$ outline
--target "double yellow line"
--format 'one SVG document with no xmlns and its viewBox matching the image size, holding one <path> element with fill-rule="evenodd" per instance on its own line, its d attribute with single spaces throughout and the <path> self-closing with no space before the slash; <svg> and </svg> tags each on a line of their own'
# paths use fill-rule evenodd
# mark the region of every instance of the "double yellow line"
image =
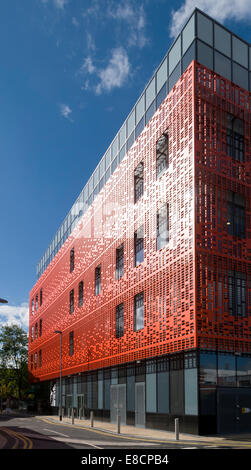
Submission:
<svg viewBox="0 0 251 470">
<path fill-rule="evenodd" d="M 23 442 L 23 449 L 32 449 L 33 445 L 33 442 L 27 437 L 21 434 L 17 433 L 16 432 L 5 427 L 1 427 L 1 431 L 2 430 L 11 437 L 12 437 L 15 439 L 15 443 L 12 448 L 13 449 L 17 449 L 20 441 Z"/>
</svg>

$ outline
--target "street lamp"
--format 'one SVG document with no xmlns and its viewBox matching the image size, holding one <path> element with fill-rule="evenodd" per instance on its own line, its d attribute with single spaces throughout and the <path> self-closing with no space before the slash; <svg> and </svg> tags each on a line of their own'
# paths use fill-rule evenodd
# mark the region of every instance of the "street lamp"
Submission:
<svg viewBox="0 0 251 470">
<path fill-rule="evenodd" d="M 58 330 L 55 330 L 54 333 L 60 335 L 60 376 L 59 393 L 59 420 L 62 421 L 62 331 Z"/>
</svg>

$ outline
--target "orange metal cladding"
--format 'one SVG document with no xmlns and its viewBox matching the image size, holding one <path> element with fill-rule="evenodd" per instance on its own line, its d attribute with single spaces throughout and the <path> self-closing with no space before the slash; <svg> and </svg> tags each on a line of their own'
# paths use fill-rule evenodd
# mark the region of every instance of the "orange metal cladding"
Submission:
<svg viewBox="0 0 251 470">
<path fill-rule="evenodd" d="M 43 288 L 43 304 L 30 317 L 30 331 L 41 318 L 43 326 L 42 335 L 29 342 L 29 368 L 32 380 L 47 380 L 59 376 L 59 336 L 53 331 L 63 330 L 63 375 L 101 368 L 197 347 L 195 307 L 195 222 L 195 166 L 195 62 L 192 62 L 158 109 L 99 194 L 31 291 L 29 304 Z M 169 242 L 163 249 L 156 251 L 156 217 L 158 209 L 167 202 L 169 206 Z M 168 129 L 169 140 L 169 167 L 160 177 L 156 178 L 156 140 Z M 144 291 L 144 329 L 134 331 L 134 295 Z M 134 267 L 134 232 L 144 224 L 144 261 L 138 266 Z M 144 162 L 144 194 L 138 202 L 134 205 L 134 169 L 140 162 Z M 124 242 L 124 275 L 118 281 L 115 276 L 116 258 L 116 249 Z M 116 306 L 124 302 L 124 336 L 116 339 Z M 94 284 L 95 268 L 101 264 L 101 293 L 96 297 Z M 78 307 L 78 285 L 81 280 L 84 284 L 84 301 L 82 307 Z M 42 364 L 31 367 L 31 356 L 42 350 Z M 74 355 L 69 355 L 69 334 L 74 330 Z M 75 269 L 70 273 L 70 251 L 73 246 L 75 253 Z M 74 312 L 70 315 L 69 296 L 74 288 Z M 211 169 L 198 163 L 197 180 L 202 167 L 209 174 Z M 197 233 L 202 233 L 199 222 Z"/>
<path fill-rule="evenodd" d="M 250 204 L 251 136 L 250 93 L 201 66 L 196 66 L 196 137 L 195 141 L 196 177 L 196 252 L 197 292 L 196 313 L 198 332 L 198 345 L 202 348 L 216 349 L 235 352 L 251 352 L 251 247 Z M 239 238 L 228 234 L 227 227 L 227 191 L 231 191 L 242 195 L 245 200 L 245 238 Z M 237 317 L 229 314 L 229 293 L 227 279 L 229 271 L 236 271 L 245 274 L 247 288 L 246 303 L 246 315 Z M 227 155 L 226 118 L 226 112 L 239 117 L 244 121 L 244 162 L 242 163 Z"/>
</svg>

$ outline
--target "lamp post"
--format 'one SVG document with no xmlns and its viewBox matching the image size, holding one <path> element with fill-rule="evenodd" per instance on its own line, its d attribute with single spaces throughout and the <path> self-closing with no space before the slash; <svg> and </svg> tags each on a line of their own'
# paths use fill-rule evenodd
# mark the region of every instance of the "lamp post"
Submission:
<svg viewBox="0 0 251 470">
<path fill-rule="evenodd" d="M 62 421 L 62 331 L 58 330 L 55 330 L 54 333 L 60 335 L 60 376 L 59 393 L 59 420 Z"/>
</svg>

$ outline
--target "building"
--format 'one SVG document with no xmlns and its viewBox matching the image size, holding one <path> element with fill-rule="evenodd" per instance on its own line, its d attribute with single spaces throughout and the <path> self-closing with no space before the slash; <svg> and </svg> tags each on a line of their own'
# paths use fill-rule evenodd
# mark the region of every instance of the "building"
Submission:
<svg viewBox="0 0 251 470">
<path fill-rule="evenodd" d="M 251 314 L 250 137 L 251 46 L 196 8 L 185 25 L 119 131 L 56 234 L 37 267 L 38 279 L 30 294 L 30 323 L 29 368 L 33 383 L 48 382 L 56 413 L 59 402 L 60 337 L 54 330 L 62 330 L 63 407 L 90 410 L 101 419 L 115 421 L 119 402 L 122 423 L 173 430 L 175 417 L 180 417 L 180 431 L 194 433 L 251 431 L 251 344 Z"/>
</svg>

